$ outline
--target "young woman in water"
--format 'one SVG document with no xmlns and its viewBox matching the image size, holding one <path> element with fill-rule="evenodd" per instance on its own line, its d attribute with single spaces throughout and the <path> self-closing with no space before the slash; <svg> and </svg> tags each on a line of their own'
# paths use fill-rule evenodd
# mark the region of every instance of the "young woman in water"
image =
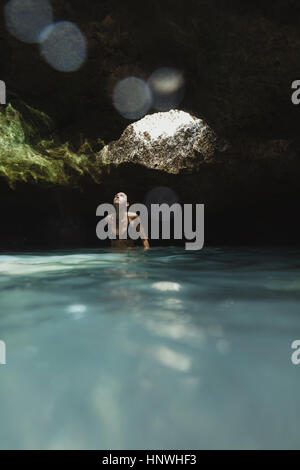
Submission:
<svg viewBox="0 0 300 470">
<path fill-rule="evenodd" d="M 139 218 L 138 214 L 134 212 L 120 211 L 121 204 L 127 208 L 129 204 L 127 200 L 127 196 L 124 192 L 120 192 L 115 195 L 113 202 L 114 207 L 116 212 L 115 231 L 113 227 L 112 232 L 118 238 L 114 239 L 111 239 L 111 246 L 115 248 L 128 248 L 134 246 L 134 240 L 127 237 L 126 239 L 120 239 L 120 234 L 125 234 L 127 231 L 129 225 L 135 221 L 135 223 L 139 222 L 136 230 L 140 232 L 144 248 L 149 250 L 150 246 L 145 234 L 144 229 Z M 105 219 L 112 221 L 114 216 L 113 214 L 109 214 Z"/>
</svg>

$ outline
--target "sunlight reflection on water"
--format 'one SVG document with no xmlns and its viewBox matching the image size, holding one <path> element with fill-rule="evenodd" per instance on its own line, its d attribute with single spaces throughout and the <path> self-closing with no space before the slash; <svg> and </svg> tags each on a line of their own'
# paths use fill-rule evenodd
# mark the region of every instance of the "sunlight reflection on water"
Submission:
<svg viewBox="0 0 300 470">
<path fill-rule="evenodd" d="M 300 368 L 291 364 L 291 342 L 300 337 L 299 301 L 300 250 L 209 248 L 194 253 L 171 247 L 144 251 L 138 248 L 121 253 L 110 250 L 88 250 L 40 253 L 18 253 L 1 255 L 0 272 L 0 336 L 7 346 L 7 364 L 0 367 L 0 448 L 88 448 L 114 449 L 124 448 L 299 448 L 298 435 L 300 412 L 298 393 Z"/>
</svg>

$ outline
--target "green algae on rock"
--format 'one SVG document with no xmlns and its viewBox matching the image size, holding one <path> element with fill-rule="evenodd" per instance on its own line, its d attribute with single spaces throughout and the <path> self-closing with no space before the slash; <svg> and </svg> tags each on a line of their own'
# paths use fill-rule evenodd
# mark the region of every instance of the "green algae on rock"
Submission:
<svg viewBox="0 0 300 470">
<path fill-rule="evenodd" d="M 14 187 L 17 182 L 36 183 L 48 185 L 68 186 L 75 187 L 79 185 L 80 179 L 86 176 L 91 180 L 98 182 L 99 170 L 96 166 L 96 159 L 91 145 L 86 140 L 81 146 L 77 154 L 72 150 L 68 142 L 61 143 L 55 134 L 52 120 L 44 113 L 31 107 L 21 101 L 16 107 L 10 103 L 6 106 L 0 106 L 0 176 L 8 183 L 10 187 Z"/>
</svg>

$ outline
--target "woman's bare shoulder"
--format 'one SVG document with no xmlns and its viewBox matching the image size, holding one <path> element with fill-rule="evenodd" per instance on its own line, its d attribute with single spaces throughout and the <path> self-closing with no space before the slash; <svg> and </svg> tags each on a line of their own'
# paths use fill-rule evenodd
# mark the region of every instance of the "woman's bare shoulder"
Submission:
<svg viewBox="0 0 300 470">
<path fill-rule="evenodd" d="M 134 219 L 138 218 L 138 214 L 134 212 L 128 212 L 128 216 L 130 220 L 134 220 Z"/>
</svg>

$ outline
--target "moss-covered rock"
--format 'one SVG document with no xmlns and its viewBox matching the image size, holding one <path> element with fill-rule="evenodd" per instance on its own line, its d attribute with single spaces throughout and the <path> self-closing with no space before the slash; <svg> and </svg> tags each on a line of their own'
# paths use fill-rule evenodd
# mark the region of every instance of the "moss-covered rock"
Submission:
<svg viewBox="0 0 300 470">
<path fill-rule="evenodd" d="M 31 107 L 20 101 L 18 109 L 10 104 L 0 107 L 0 175 L 12 188 L 18 181 L 50 185 L 67 186 L 77 186 L 83 177 L 87 177 L 97 182 L 99 178 L 99 171 L 96 167 L 94 151 L 91 144 L 86 139 L 82 144 L 77 152 L 73 151 L 68 142 L 60 143 L 54 132 L 54 126 L 52 121 L 46 114 Z"/>
</svg>

